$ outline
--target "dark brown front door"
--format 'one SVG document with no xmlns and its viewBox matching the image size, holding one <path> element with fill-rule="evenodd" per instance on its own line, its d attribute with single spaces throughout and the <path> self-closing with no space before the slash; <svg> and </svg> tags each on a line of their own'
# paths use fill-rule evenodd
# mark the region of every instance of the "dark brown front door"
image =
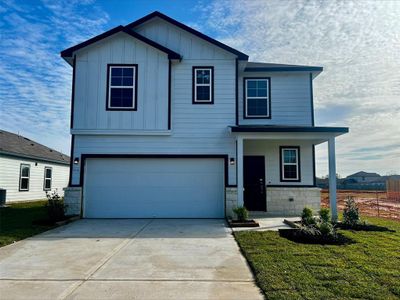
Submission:
<svg viewBox="0 0 400 300">
<path fill-rule="evenodd" d="M 243 174 L 244 178 L 244 205 L 248 210 L 253 211 L 266 211 L 266 199 L 265 176 L 265 160 L 264 156 L 244 156 Z"/>
</svg>

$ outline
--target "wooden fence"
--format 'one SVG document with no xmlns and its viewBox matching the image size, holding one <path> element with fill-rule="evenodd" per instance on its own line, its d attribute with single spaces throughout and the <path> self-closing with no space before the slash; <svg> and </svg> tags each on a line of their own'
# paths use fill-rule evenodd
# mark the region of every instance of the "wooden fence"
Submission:
<svg viewBox="0 0 400 300">
<path fill-rule="evenodd" d="M 400 179 L 388 179 L 386 182 L 386 187 L 387 199 L 389 200 L 396 201 L 400 201 Z"/>
</svg>

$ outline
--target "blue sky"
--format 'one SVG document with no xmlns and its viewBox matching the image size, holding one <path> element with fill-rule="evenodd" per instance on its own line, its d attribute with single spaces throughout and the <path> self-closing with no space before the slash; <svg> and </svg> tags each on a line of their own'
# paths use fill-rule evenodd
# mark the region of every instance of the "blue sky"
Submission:
<svg viewBox="0 0 400 300">
<path fill-rule="evenodd" d="M 59 51 L 119 25 L 124 25 L 153 11 L 158 10 L 250 55 L 250 60 L 280 63 L 319 65 L 324 66 L 324 71 L 314 82 L 314 95 L 317 125 L 350 126 L 351 133 L 339 138 L 337 142 L 337 168 L 339 174 L 346 175 L 361 170 L 378 172 L 382 174 L 400 173 L 400 17 L 400 1 L 248 1 L 230 0 L 208 1 L 96 1 L 92 0 L 46 1 L 23 1 L 1 0 L 0 8 L 0 128 L 21 134 L 68 154 L 70 145 L 69 128 L 69 118 L 71 87 L 71 67 L 60 58 Z M 327 160 L 326 145 L 317 146 L 317 175 L 327 175 Z"/>
</svg>

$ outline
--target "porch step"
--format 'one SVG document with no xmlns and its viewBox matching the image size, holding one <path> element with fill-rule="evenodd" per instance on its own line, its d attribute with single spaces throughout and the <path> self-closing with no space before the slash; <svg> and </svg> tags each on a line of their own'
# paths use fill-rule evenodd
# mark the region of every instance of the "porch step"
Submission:
<svg viewBox="0 0 400 300">
<path fill-rule="evenodd" d="M 289 213 L 274 213 L 270 212 L 254 211 L 249 211 L 249 218 L 254 219 L 261 218 L 265 218 L 284 217 L 298 217 L 298 215 L 293 215 Z"/>
</svg>

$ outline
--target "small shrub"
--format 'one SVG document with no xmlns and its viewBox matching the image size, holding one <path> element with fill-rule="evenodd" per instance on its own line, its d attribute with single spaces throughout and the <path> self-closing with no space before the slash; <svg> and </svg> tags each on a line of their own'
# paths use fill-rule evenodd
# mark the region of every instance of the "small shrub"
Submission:
<svg viewBox="0 0 400 300">
<path fill-rule="evenodd" d="M 328 237 L 336 237 L 337 233 L 337 232 L 334 226 L 329 222 L 322 222 L 318 224 L 318 228 L 322 235 Z"/>
<path fill-rule="evenodd" d="M 319 215 L 322 222 L 327 222 L 325 223 L 331 222 L 330 210 L 327 208 L 321 208 L 320 212 L 319 210 Z"/>
<path fill-rule="evenodd" d="M 57 222 L 65 219 L 65 214 L 64 210 L 65 208 L 63 198 L 58 195 L 57 191 L 55 191 L 51 193 L 46 192 L 46 195 L 48 202 L 46 205 L 49 219 L 53 222 Z"/>
<path fill-rule="evenodd" d="M 244 207 L 236 207 L 238 208 L 234 208 L 233 211 L 236 215 L 238 220 L 244 222 L 242 221 L 246 221 L 248 218 L 248 212 L 246 208 Z"/>
<path fill-rule="evenodd" d="M 303 225 L 310 225 L 315 224 L 315 219 L 313 215 L 313 210 L 311 208 L 305 207 L 302 212 L 301 217 L 301 221 Z"/>
<path fill-rule="evenodd" d="M 345 207 L 343 211 L 343 223 L 349 226 L 355 226 L 361 222 L 360 217 L 358 206 L 354 200 L 354 199 L 355 198 L 350 196 L 346 198 L 345 203 Z"/>
</svg>

